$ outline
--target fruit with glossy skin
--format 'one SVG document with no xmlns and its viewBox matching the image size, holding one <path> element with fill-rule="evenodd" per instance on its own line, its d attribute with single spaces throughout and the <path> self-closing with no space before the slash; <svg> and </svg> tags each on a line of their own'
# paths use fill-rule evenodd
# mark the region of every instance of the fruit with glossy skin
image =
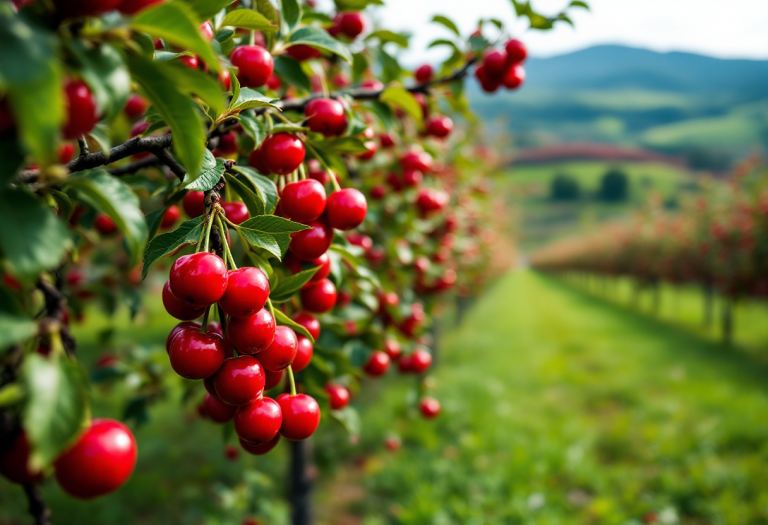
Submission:
<svg viewBox="0 0 768 525">
<path fill-rule="evenodd" d="M 238 406 L 253 402 L 261 395 L 265 385 L 265 377 L 261 362 L 251 355 L 242 355 L 224 360 L 223 364 L 214 376 L 213 384 L 218 397 L 225 403 Z"/>
<path fill-rule="evenodd" d="M 388 133 L 382 133 L 379 137 L 379 142 L 382 149 L 388 149 L 394 146 L 395 142 L 392 136 Z"/>
<path fill-rule="evenodd" d="M 292 58 L 300 62 L 320 58 L 322 55 L 319 50 L 310 46 L 301 44 L 293 45 L 286 48 L 285 53 Z"/>
<path fill-rule="evenodd" d="M 287 184 L 282 191 L 280 204 L 283 212 L 289 219 L 298 222 L 310 222 L 319 218 L 325 209 L 327 200 L 325 188 L 321 183 L 313 179 L 306 179 Z"/>
<path fill-rule="evenodd" d="M 432 356 L 429 352 L 422 348 L 419 348 L 410 354 L 410 363 L 411 371 L 417 374 L 422 374 L 431 366 L 432 360 Z"/>
<path fill-rule="evenodd" d="M 66 115 L 66 121 L 62 132 L 65 139 L 69 140 L 77 138 L 90 132 L 95 126 L 99 119 L 97 106 L 92 93 L 89 87 L 85 82 L 77 80 L 68 80 L 64 87 L 65 100 L 67 108 Z"/>
<path fill-rule="evenodd" d="M 238 352 L 246 354 L 255 354 L 262 351 L 268 347 L 274 339 L 276 326 L 274 319 L 270 312 L 266 309 L 262 309 L 252 316 L 241 319 L 236 318 L 232 319 L 228 327 L 228 334 L 230 340 Z"/>
<path fill-rule="evenodd" d="M 355 228 L 363 222 L 367 213 L 367 202 L 364 195 L 358 190 L 353 188 L 347 188 L 333 192 L 328 198 L 325 212 L 329 223 L 333 228 L 341 230 L 350 230 Z"/>
<path fill-rule="evenodd" d="M 200 61 L 198 57 L 194 55 L 184 55 L 174 59 L 188 68 L 197 70 L 200 66 Z"/>
<path fill-rule="evenodd" d="M 431 397 L 426 397 L 421 400 L 419 405 L 419 409 L 423 417 L 427 419 L 432 419 L 438 416 L 440 412 L 440 405 L 439 401 Z"/>
<path fill-rule="evenodd" d="M 298 347 L 298 341 L 295 332 L 290 328 L 286 326 L 277 326 L 275 330 L 275 334 L 273 342 L 263 351 L 259 355 L 259 360 L 265 369 L 274 372 L 282 371 L 292 363 L 297 353 Z"/>
<path fill-rule="evenodd" d="M 524 83 L 526 75 L 523 66 L 519 64 L 515 64 L 510 67 L 505 74 L 503 78 L 503 85 L 508 89 L 513 90 L 518 88 Z"/>
<path fill-rule="evenodd" d="M 262 455 L 266 454 L 272 450 L 279 443 L 281 435 L 277 434 L 271 441 L 261 444 L 253 444 L 246 441 L 240 439 L 240 444 L 245 451 L 253 455 Z"/>
<path fill-rule="evenodd" d="M 432 66 L 428 64 L 424 64 L 415 70 L 414 75 L 416 80 L 419 84 L 423 84 L 431 81 L 433 77 L 433 70 Z"/>
<path fill-rule="evenodd" d="M 220 300 L 227 289 L 228 273 L 224 261 L 216 254 L 204 252 L 197 253 L 183 256 L 176 260 L 170 270 L 170 287 L 174 296 L 181 301 L 197 307 L 206 307 Z"/>
<path fill-rule="evenodd" d="M 54 0 L 53 4 L 56 10 L 61 16 L 66 17 L 97 16 L 115 9 L 125 0 Z"/>
<path fill-rule="evenodd" d="M 266 84 L 274 69 L 274 62 L 272 56 L 265 48 L 258 45 L 247 45 L 235 48 L 230 57 L 231 64 L 238 69 L 237 77 L 240 82 L 241 86 L 255 88 L 260 87 Z"/>
<path fill-rule="evenodd" d="M 216 149 L 220 153 L 224 155 L 232 154 L 237 152 L 238 150 L 237 136 L 233 131 L 229 131 L 221 136 L 218 143 Z"/>
<path fill-rule="evenodd" d="M 371 353 L 368 360 L 363 367 L 366 374 L 372 377 L 378 377 L 384 375 L 388 370 L 390 363 L 390 358 L 385 352 L 377 350 Z"/>
<path fill-rule="evenodd" d="M 152 5 L 160 3 L 165 0 L 122 0 L 118 8 L 119 11 L 125 14 L 133 15 L 146 8 Z"/>
<path fill-rule="evenodd" d="M 375 200 L 379 200 L 383 199 L 386 195 L 386 188 L 382 185 L 377 185 L 370 189 L 370 197 Z"/>
<path fill-rule="evenodd" d="M 372 90 L 381 90 L 384 88 L 384 84 L 380 81 L 376 79 L 366 79 L 361 82 L 360 85 L 361 88 Z"/>
<path fill-rule="evenodd" d="M 351 232 L 346 235 L 347 240 L 350 244 L 361 247 L 365 252 L 369 251 L 373 245 L 373 241 L 370 236 L 361 233 L 355 232 Z"/>
<path fill-rule="evenodd" d="M 290 133 L 280 132 L 268 136 L 264 141 L 260 147 L 263 162 L 269 173 L 284 175 L 291 173 L 296 170 L 305 158 L 305 148 L 300 139 Z"/>
<path fill-rule="evenodd" d="M 309 282 L 314 282 L 324 279 L 330 274 L 331 268 L 330 258 L 327 253 L 324 254 L 317 258 L 310 261 L 302 261 L 299 259 L 289 252 L 283 261 L 287 268 L 294 274 L 301 272 L 303 270 L 302 266 L 302 262 L 306 263 L 309 267 L 319 267 L 315 274 L 312 277 Z M 305 287 L 309 285 L 308 283 L 303 286 Z"/>
<path fill-rule="evenodd" d="M 332 410 L 339 410 L 347 406 L 350 400 L 350 393 L 348 389 L 342 385 L 332 384 L 327 384 L 325 390 L 329 396 L 329 403 Z"/>
<path fill-rule="evenodd" d="M 319 424 L 321 416 L 319 405 L 312 397 L 304 394 L 299 394 L 292 396 L 288 393 L 279 395 L 276 400 L 280 406 L 282 413 L 282 424 L 280 430 L 280 434 L 285 438 L 296 441 L 305 439 L 312 435 L 317 428 Z"/>
<path fill-rule="evenodd" d="M 363 143 L 367 151 L 357 154 L 357 158 L 362 161 L 367 161 L 371 160 L 374 156 L 377 150 L 377 145 L 375 141 L 371 140 L 368 140 Z"/>
<path fill-rule="evenodd" d="M 225 403 L 216 397 L 208 393 L 206 393 L 203 404 L 205 408 L 206 415 L 212 420 L 217 423 L 226 423 L 232 419 L 236 411 L 237 407 Z"/>
<path fill-rule="evenodd" d="M 337 299 L 337 291 L 333 282 L 328 279 L 324 279 L 311 283 L 309 287 L 303 288 L 300 292 L 300 296 L 302 307 L 305 311 L 316 313 L 324 313 L 329 311 L 335 306 Z"/>
<path fill-rule="evenodd" d="M 298 324 L 304 327 L 310 334 L 315 341 L 320 337 L 321 327 L 320 322 L 312 315 L 306 312 L 302 311 L 293 316 L 293 320 Z"/>
<path fill-rule="evenodd" d="M 181 330 L 171 341 L 169 355 L 171 366 L 177 374 L 188 379 L 197 380 L 204 379 L 216 373 L 223 364 L 225 357 L 223 338 L 219 334 L 208 332 L 204 333 L 187 329 L 189 330 Z"/>
<path fill-rule="evenodd" d="M 279 90 L 281 86 L 281 81 L 279 77 L 273 72 L 271 76 L 269 78 L 267 82 L 267 87 L 271 90 Z"/>
<path fill-rule="evenodd" d="M 487 76 L 494 79 L 500 79 L 506 71 L 508 58 L 505 52 L 494 49 L 489 49 L 485 54 L 483 58 L 482 65 Z"/>
<path fill-rule="evenodd" d="M 203 315 L 205 311 L 205 307 L 195 307 L 178 300 L 172 293 L 170 289 L 170 283 L 167 281 L 164 286 L 162 292 L 162 299 L 164 307 L 169 314 L 175 318 L 184 321 L 190 321 L 198 318 Z"/>
<path fill-rule="evenodd" d="M 254 168 L 260 173 L 266 175 L 270 173 L 268 168 L 265 163 L 264 159 L 263 150 L 260 145 L 260 147 L 252 151 L 249 155 L 249 165 Z"/>
<path fill-rule="evenodd" d="M 227 69 L 223 69 L 218 73 L 218 78 L 219 82 L 225 91 L 231 91 L 231 72 Z"/>
<path fill-rule="evenodd" d="M 274 399 L 263 397 L 238 407 L 235 413 L 234 420 L 235 431 L 242 440 L 255 444 L 270 442 L 279 432 L 282 422 L 282 412 L 280 407 Z"/>
<path fill-rule="evenodd" d="M 426 128 L 426 134 L 439 138 L 446 138 L 451 132 L 453 128 L 453 122 L 449 117 L 441 115 L 432 117 L 427 121 Z"/>
<path fill-rule="evenodd" d="M 422 151 L 412 150 L 400 157 L 399 162 L 403 171 L 412 170 L 419 171 L 423 173 L 429 173 L 433 167 L 433 160 L 429 153 Z"/>
<path fill-rule="evenodd" d="M 244 318 L 252 316 L 264 307 L 269 295 L 269 281 L 263 271 L 254 267 L 243 267 L 236 270 L 229 270 L 227 289 L 219 301 L 219 305 L 227 315 L 236 318 Z"/>
<path fill-rule="evenodd" d="M 527 58 L 527 48 L 524 43 L 516 39 L 512 39 L 505 44 L 505 49 L 507 56 L 509 65 L 521 63 Z"/>
<path fill-rule="evenodd" d="M 297 334 L 297 353 L 291 365 L 293 372 L 296 373 L 306 368 L 309 364 L 313 355 L 313 345 L 310 339 L 302 335 Z"/>
<path fill-rule="evenodd" d="M 264 391 L 269 390 L 279 385 L 284 375 L 283 371 L 276 372 L 272 372 L 265 369 L 265 384 Z"/>
<path fill-rule="evenodd" d="M 347 116 L 343 104 L 337 100 L 326 98 L 317 98 L 310 101 L 305 107 L 306 125 L 314 132 L 321 133 L 325 136 L 337 136 L 343 134 L 347 127 Z"/>
<path fill-rule="evenodd" d="M 166 351 L 170 353 L 170 346 L 174 338 L 182 331 L 187 329 L 191 329 L 196 331 L 200 331 L 201 324 L 196 322 L 187 321 L 178 324 L 172 329 L 168 336 L 166 340 Z"/>
<path fill-rule="evenodd" d="M 189 191 L 184 197 L 182 201 L 182 206 L 187 216 L 194 218 L 203 215 L 205 212 L 205 205 L 204 201 L 205 195 L 203 191 Z"/>
<path fill-rule="evenodd" d="M 418 193 L 416 201 L 416 205 L 420 212 L 424 215 L 441 210 L 449 203 L 450 197 L 447 193 L 441 190 L 437 190 L 432 188 L 423 188 Z"/>
<path fill-rule="evenodd" d="M 301 260 L 310 261 L 315 259 L 326 253 L 332 242 L 334 233 L 332 228 L 322 216 L 319 220 L 312 221 L 306 224 L 312 228 L 310 229 L 292 233 L 289 248 L 292 253 Z"/>
<path fill-rule="evenodd" d="M 500 87 L 501 83 L 501 79 L 493 77 L 487 74 L 483 65 L 479 65 L 475 70 L 475 75 L 480 83 L 481 87 L 484 91 L 488 93 L 492 93 L 496 91 Z"/>
<path fill-rule="evenodd" d="M 137 448 L 135 439 L 130 430 L 121 422 L 109 419 L 94 419 L 88 429 L 80 436 L 75 444 L 67 450 L 54 462 L 55 476 L 61 488 L 71 496 L 81 499 L 90 499 L 113 492 L 122 486 L 130 477 L 134 469 L 137 457 Z"/>
<path fill-rule="evenodd" d="M 316 159 L 311 159 L 308 163 L 308 177 L 312 179 L 316 180 L 322 184 L 330 183 L 330 175 L 325 171 L 324 171 L 319 163 Z"/>
<path fill-rule="evenodd" d="M 362 12 L 342 12 L 337 15 L 334 20 L 334 24 L 338 29 L 338 31 L 351 39 L 354 39 L 364 31 L 366 26 L 366 19 Z"/>
<path fill-rule="evenodd" d="M 211 22 L 205 20 L 200 26 L 200 31 L 204 38 L 209 41 L 213 40 L 214 36 L 214 31 Z"/>
<path fill-rule="evenodd" d="M 180 218 L 181 212 L 177 205 L 170 205 L 166 210 L 161 221 L 161 228 L 165 229 L 173 226 L 178 220 Z"/>
<path fill-rule="evenodd" d="M 139 95 L 135 94 L 131 94 L 125 107 L 124 110 L 129 119 L 134 120 L 143 117 L 149 105 L 148 101 Z"/>
<path fill-rule="evenodd" d="M 98 214 L 94 220 L 94 227 L 100 234 L 105 235 L 109 235 L 114 234 L 117 230 L 117 226 L 111 218 L 105 214 Z"/>
<path fill-rule="evenodd" d="M 35 472 L 29 468 L 29 459 L 31 450 L 26 433 L 20 432 L 15 438 L 10 446 L 0 456 L 0 474 L 13 483 L 21 484 L 40 483 L 44 478 L 42 471 Z"/>
<path fill-rule="evenodd" d="M 385 340 L 384 346 L 384 350 L 391 360 L 394 361 L 398 360 L 402 356 L 402 351 L 400 343 L 394 339 L 389 338 Z"/>
<path fill-rule="evenodd" d="M 244 203 L 237 201 L 232 202 L 225 202 L 221 204 L 228 220 L 237 225 L 241 224 L 249 218 L 249 213 L 247 207 Z"/>
<path fill-rule="evenodd" d="M 412 371 L 411 366 L 411 361 L 410 356 L 406 355 L 400 357 L 398 361 L 398 371 L 400 374 L 404 374 L 408 373 Z"/>
<path fill-rule="evenodd" d="M 203 382 L 205 388 L 208 393 L 209 394 L 214 397 L 219 398 L 218 394 L 216 391 L 214 381 L 215 375 L 209 377 L 204 379 Z"/>
<path fill-rule="evenodd" d="M 74 156 L 74 144 L 70 143 L 64 143 L 59 146 L 58 155 L 58 159 L 60 164 L 67 164 L 73 160 Z"/>
</svg>

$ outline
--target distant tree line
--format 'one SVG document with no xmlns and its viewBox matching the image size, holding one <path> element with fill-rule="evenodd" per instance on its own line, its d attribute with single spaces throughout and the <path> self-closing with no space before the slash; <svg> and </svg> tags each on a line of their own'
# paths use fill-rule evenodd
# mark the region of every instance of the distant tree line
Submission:
<svg viewBox="0 0 768 525">
<path fill-rule="evenodd" d="M 601 177 L 599 187 L 595 195 L 596 199 L 606 202 L 623 202 L 628 200 L 630 192 L 629 179 L 628 175 L 624 171 L 617 167 L 611 168 Z M 553 178 L 550 185 L 550 198 L 555 201 L 570 201 L 579 200 L 584 194 L 578 179 L 572 175 L 565 173 L 558 173 Z"/>
</svg>

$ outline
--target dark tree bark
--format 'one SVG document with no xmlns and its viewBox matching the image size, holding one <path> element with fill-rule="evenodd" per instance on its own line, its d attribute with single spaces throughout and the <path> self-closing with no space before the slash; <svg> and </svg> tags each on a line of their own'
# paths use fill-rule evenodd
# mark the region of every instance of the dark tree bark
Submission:
<svg viewBox="0 0 768 525">
<path fill-rule="evenodd" d="M 289 488 L 292 513 L 292 525 L 312 525 L 312 509 L 311 498 L 314 480 L 310 470 L 311 458 L 311 443 L 307 440 L 290 442 L 290 484 Z"/>
</svg>

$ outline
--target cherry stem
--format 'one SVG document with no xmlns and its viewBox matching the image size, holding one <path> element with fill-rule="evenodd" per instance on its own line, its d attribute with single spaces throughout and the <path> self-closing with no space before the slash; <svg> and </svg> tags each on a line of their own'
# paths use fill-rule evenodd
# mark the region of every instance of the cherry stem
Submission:
<svg viewBox="0 0 768 525">
<path fill-rule="evenodd" d="M 233 270 L 237 270 L 237 266 L 235 262 L 230 249 L 229 244 L 226 239 L 226 231 L 221 220 L 221 215 L 217 214 L 216 216 L 217 226 L 221 234 L 222 240 L 223 249 L 225 258 L 225 265 L 227 258 Z"/>
<path fill-rule="evenodd" d="M 290 385 L 290 388 L 291 396 L 296 396 L 297 394 L 294 375 L 292 369 L 293 368 L 289 365 L 287 368 Z"/>
<path fill-rule="evenodd" d="M 202 324 L 201 329 L 201 333 L 206 333 L 207 331 L 207 326 L 210 313 L 210 304 L 206 309 L 204 315 Z"/>
<path fill-rule="evenodd" d="M 305 180 L 307 177 L 306 171 L 304 163 L 301 163 L 299 167 L 299 172 L 300 180 Z"/>
<path fill-rule="evenodd" d="M 213 223 L 213 220 L 216 214 L 215 208 L 212 213 L 207 217 L 206 229 L 205 229 L 204 252 L 209 252 L 209 245 L 211 228 Z"/>
<path fill-rule="evenodd" d="M 336 177 L 334 172 L 327 164 L 312 146 L 305 144 L 306 148 L 310 150 L 313 155 L 327 172 L 328 172 L 333 186 L 335 191 L 340 191 L 341 188 Z"/>
<path fill-rule="evenodd" d="M 267 298 L 267 302 L 266 303 L 271 315 L 274 319 L 275 310 L 274 312 L 274 307 L 272 303 L 270 298 Z"/>
</svg>

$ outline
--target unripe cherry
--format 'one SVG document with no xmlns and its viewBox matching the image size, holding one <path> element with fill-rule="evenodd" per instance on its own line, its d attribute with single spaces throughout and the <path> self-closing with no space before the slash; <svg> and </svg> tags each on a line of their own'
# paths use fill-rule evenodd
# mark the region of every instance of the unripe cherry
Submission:
<svg viewBox="0 0 768 525">
<path fill-rule="evenodd" d="M 371 353 L 368 360 L 363 367 L 366 374 L 372 377 L 378 377 L 384 375 L 388 369 L 390 364 L 390 357 L 384 352 L 378 350 Z"/>
<path fill-rule="evenodd" d="M 10 446 L 4 452 L 0 457 L 0 474 L 13 483 L 22 484 L 40 483 L 44 478 L 42 471 L 35 472 L 29 468 L 29 459 L 31 450 L 27 436 L 25 432 L 20 432 L 15 438 Z"/>
<path fill-rule="evenodd" d="M 298 348 L 298 341 L 295 332 L 287 326 L 277 326 L 275 330 L 275 334 L 273 342 L 263 351 L 259 355 L 259 359 L 265 369 L 275 372 L 281 371 L 288 367 L 293 361 L 296 355 Z"/>
<path fill-rule="evenodd" d="M 274 69 L 274 61 L 269 51 L 262 47 L 257 45 L 248 45 L 238 47 L 231 53 L 230 60 L 232 65 L 238 68 L 238 72 L 237 76 L 242 86 L 255 88 L 260 87 L 266 84 Z"/>
<path fill-rule="evenodd" d="M 508 64 L 513 64 L 522 63 L 527 57 L 527 48 L 524 43 L 516 39 L 512 39 L 506 43 L 505 48 L 508 60 Z"/>
<path fill-rule="evenodd" d="M 301 260 L 310 261 L 319 257 L 325 253 L 331 245 L 334 233 L 332 228 L 322 216 L 319 220 L 312 221 L 307 224 L 311 229 L 292 233 L 289 248 L 292 253 Z"/>
<path fill-rule="evenodd" d="M 419 409 L 423 417 L 427 419 L 432 419 L 438 416 L 440 412 L 440 405 L 439 401 L 430 397 L 426 397 L 421 400 L 419 405 Z"/>
<path fill-rule="evenodd" d="M 326 279 L 322 279 L 301 290 L 300 295 L 302 307 L 304 310 L 315 313 L 324 313 L 329 311 L 335 306 L 337 299 L 337 293 L 336 288 L 332 281 Z"/>
<path fill-rule="evenodd" d="M 339 410 L 347 406 L 350 400 L 350 393 L 348 389 L 342 385 L 332 384 L 327 384 L 325 390 L 329 396 L 329 402 L 332 410 Z"/>
<path fill-rule="evenodd" d="M 73 446 L 60 455 L 54 464 L 56 478 L 61 488 L 71 496 L 81 499 L 90 499 L 113 492 L 122 486 L 130 477 L 134 469 L 137 457 L 137 448 L 135 439 L 130 430 L 121 422 L 109 419 L 94 419 L 88 429 L 81 435 Z"/>
<path fill-rule="evenodd" d="M 172 367 L 177 374 L 188 379 L 199 380 L 204 379 L 216 373 L 224 362 L 225 354 L 223 339 L 219 334 L 208 332 L 204 333 L 191 330 L 181 330 L 173 339 L 170 344 L 169 356 Z"/>
<path fill-rule="evenodd" d="M 240 439 L 240 444 L 245 451 L 253 455 L 262 455 L 266 454 L 272 450 L 279 443 L 281 435 L 277 434 L 271 441 L 261 444 L 256 444 L 248 443 L 247 441 Z"/>
<path fill-rule="evenodd" d="M 260 147 L 263 162 L 269 173 L 284 175 L 291 173 L 297 169 L 304 160 L 305 156 L 305 148 L 300 139 L 290 133 L 280 132 L 268 136 L 264 141 Z"/>
<path fill-rule="evenodd" d="M 274 339 L 276 326 L 274 318 L 268 310 L 264 308 L 254 315 L 243 319 L 233 318 L 228 327 L 228 334 L 230 340 L 238 352 L 248 354 L 255 354 L 262 351 L 268 347 Z"/>
<path fill-rule="evenodd" d="M 307 367 L 311 361 L 313 354 L 313 345 L 310 339 L 302 335 L 297 334 L 297 353 L 291 365 L 292 371 L 296 374 Z"/>
<path fill-rule="evenodd" d="M 282 422 L 280 433 L 283 437 L 292 440 L 302 440 L 307 438 L 312 435 L 319 425 L 321 415 L 319 406 L 313 398 L 304 394 L 299 394 L 292 396 L 289 394 L 282 394 L 276 398 L 282 412 Z"/>
<path fill-rule="evenodd" d="M 325 188 L 321 183 L 313 179 L 306 179 L 287 184 L 282 191 L 280 203 L 283 213 L 290 219 L 297 222 L 309 222 L 318 219 L 325 209 L 327 200 Z"/>
<path fill-rule="evenodd" d="M 89 87 L 85 82 L 77 80 L 68 80 L 64 86 L 65 102 L 67 107 L 66 122 L 62 131 L 64 138 L 68 140 L 77 138 L 90 132 L 95 126 L 99 119 L 97 107 L 92 93 Z"/>
<path fill-rule="evenodd" d="M 205 194 L 201 191 L 189 191 L 184 197 L 182 201 L 182 206 L 187 216 L 194 218 L 203 215 L 205 212 L 205 206 L 204 202 Z"/>
<path fill-rule="evenodd" d="M 314 132 L 321 133 L 326 136 L 337 136 L 343 134 L 347 127 L 347 116 L 343 104 L 337 100 L 325 98 L 317 98 L 312 100 L 306 105 L 305 114 L 307 121 L 307 126 Z"/>
<path fill-rule="evenodd" d="M 347 188 L 333 192 L 328 198 L 326 208 L 326 216 L 330 225 L 335 229 L 348 230 L 355 228 L 363 222 L 367 213 L 367 202 L 364 195 L 358 190 L 353 188 Z"/>
<path fill-rule="evenodd" d="M 235 318 L 244 318 L 252 316 L 264 307 L 269 295 L 269 282 L 267 277 L 261 269 L 253 267 L 245 267 L 229 271 L 227 289 L 218 304 L 226 314 Z"/>
<path fill-rule="evenodd" d="M 419 84 L 423 84 L 431 81 L 433 77 L 433 70 L 432 66 L 428 64 L 424 64 L 415 70 L 414 75 L 416 80 Z"/>
<path fill-rule="evenodd" d="M 316 342 L 320 336 L 321 328 L 320 322 L 312 315 L 306 312 L 302 311 L 294 315 L 293 320 L 298 324 L 304 327 L 310 334 Z"/>
<path fill-rule="evenodd" d="M 519 88 L 524 82 L 526 77 L 524 69 L 522 65 L 518 64 L 513 64 L 507 71 L 503 78 L 503 85 L 508 89 L 513 90 Z"/>
<path fill-rule="evenodd" d="M 169 314 L 175 318 L 184 321 L 190 321 L 198 318 L 203 315 L 205 311 L 205 307 L 196 307 L 184 302 L 178 300 L 172 293 L 170 289 L 170 283 L 168 280 L 164 286 L 162 292 L 162 299 L 164 307 Z"/>
<path fill-rule="evenodd" d="M 427 351 L 422 348 L 417 348 L 410 356 L 410 365 L 413 372 L 417 374 L 422 374 L 431 366 L 432 360 L 432 355 Z"/>
<path fill-rule="evenodd" d="M 265 377 L 261 362 L 251 355 L 242 355 L 226 359 L 214 377 L 214 387 L 219 398 L 224 402 L 231 405 L 241 405 L 252 402 L 261 395 L 265 385 Z"/>
<path fill-rule="evenodd" d="M 205 414 L 212 420 L 217 423 L 225 423 L 232 419 L 236 411 L 237 407 L 225 403 L 216 397 L 206 393 L 204 400 Z"/>
<path fill-rule="evenodd" d="M 176 260 L 170 271 L 170 285 L 171 291 L 176 298 L 191 305 L 201 307 L 208 306 L 218 301 L 224 294 L 227 287 L 228 275 L 225 263 L 220 257 L 212 253 L 201 252 L 183 256 Z"/>
<path fill-rule="evenodd" d="M 278 435 L 282 422 L 282 412 L 278 403 L 271 398 L 263 397 L 237 408 L 234 418 L 235 431 L 242 440 L 252 444 L 268 443 Z"/>
<path fill-rule="evenodd" d="M 451 134 L 453 127 L 453 122 L 449 117 L 440 115 L 442 116 L 433 116 L 427 121 L 426 128 L 426 134 L 439 138 L 444 138 Z"/>
</svg>

